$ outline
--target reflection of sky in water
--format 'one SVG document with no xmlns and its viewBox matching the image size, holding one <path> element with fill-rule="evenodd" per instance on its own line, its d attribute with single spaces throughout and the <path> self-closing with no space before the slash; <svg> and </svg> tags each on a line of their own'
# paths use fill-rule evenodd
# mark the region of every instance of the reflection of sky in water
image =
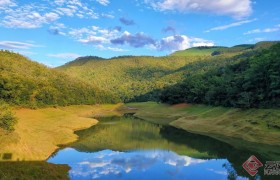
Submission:
<svg viewBox="0 0 280 180">
<path fill-rule="evenodd" d="M 67 148 L 58 152 L 55 157 L 50 158 L 47 162 L 59 164 L 67 164 L 72 167 L 69 173 L 71 179 L 94 179 L 98 178 L 107 179 L 177 179 L 206 179 L 227 179 L 227 172 L 225 168 L 223 168 L 223 164 L 229 162 L 226 160 L 208 160 L 196 159 L 185 156 L 181 156 L 171 151 L 161 150 L 141 150 L 126 152 L 118 152 L 110 150 L 104 150 L 99 152 L 91 153 L 79 152 L 71 148 Z"/>
</svg>

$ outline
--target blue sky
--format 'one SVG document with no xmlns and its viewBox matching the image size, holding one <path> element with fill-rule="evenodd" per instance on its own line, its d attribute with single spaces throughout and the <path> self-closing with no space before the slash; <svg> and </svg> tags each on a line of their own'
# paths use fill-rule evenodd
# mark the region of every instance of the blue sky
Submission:
<svg viewBox="0 0 280 180">
<path fill-rule="evenodd" d="M 241 44 L 254 43 L 265 40 L 279 40 L 280 34 L 280 1 L 272 0 L 161 0 L 43 0 L 39 1 L 31 0 L 0 0 L 0 49 L 6 49 L 23 54 L 31 59 L 45 64 L 52 67 L 61 65 L 80 56 L 92 55 L 107 58 L 122 55 L 147 55 L 160 56 L 169 54 L 174 51 L 181 50 L 195 46 L 210 46 L 215 45 L 230 46 Z"/>
</svg>

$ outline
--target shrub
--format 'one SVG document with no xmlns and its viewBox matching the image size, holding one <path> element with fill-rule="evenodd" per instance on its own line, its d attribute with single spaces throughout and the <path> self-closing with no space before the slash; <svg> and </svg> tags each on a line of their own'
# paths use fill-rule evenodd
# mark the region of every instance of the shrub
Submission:
<svg viewBox="0 0 280 180">
<path fill-rule="evenodd" d="M 8 105 L 2 101 L 0 101 L 0 128 L 10 131 L 13 131 L 14 130 L 14 126 L 17 122 L 17 119 L 13 113 Z"/>
</svg>

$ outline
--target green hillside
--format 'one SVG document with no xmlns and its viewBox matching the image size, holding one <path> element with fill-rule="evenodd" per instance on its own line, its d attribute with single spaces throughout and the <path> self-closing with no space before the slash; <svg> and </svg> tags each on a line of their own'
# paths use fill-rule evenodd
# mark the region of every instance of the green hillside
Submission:
<svg viewBox="0 0 280 180">
<path fill-rule="evenodd" d="M 268 43 L 264 43 L 262 44 L 257 44 L 260 51 L 247 51 L 232 58 L 220 61 L 219 60 L 211 61 L 201 61 L 193 64 L 194 67 L 197 67 L 197 71 L 193 71 L 187 74 L 182 82 L 164 89 L 161 95 L 161 101 L 173 104 L 183 102 L 213 105 L 217 105 L 248 108 L 257 107 L 280 107 L 280 42 L 268 48 Z M 208 71 L 201 71 L 199 67 L 209 67 Z M 260 47 L 265 47 L 265 49 L 261 51 Z M 220 63 L 214 63 L 215 61 Z"/>
<path fill-rule="evenodd" d="M 15 105 L 31 107 L 40 107 L 50 105 L 61 105 L 84 104 L 107 103 L 119 101 L 109 93 L 102 90 L 78 78 L 73 77 L 57 70 L 48 68 L 38 63 L 32 61 L 18 54 L 7 51 L 0 51 L 0 99 L 1 99 L 10 104 Z"/>
<path fill-rule="evenodd" d="M 181 68 L 190 63 L 202 59 L 199 57 L 195 57 L 191 58 L 187 57 L 141 57 L 126 56 L 103 60 L 87 57 L 78 59 L 56 69 L 83 79 L 100 88 L 114 93 L 124 101 L 133 101 L 136 96 L 140 96 L 154 90 L 161 89 L 166 86 L 174 84 L 181 80 L 185 72 Z M 153 99 L 153 95 L 147 95 L 146 99 Z"/>
<path fill-rule="evenodd" d="M 190 74 L 196 74 L 203 73 L 210 70 L 227 64 L 231 64 L 241 59 L 254 54 L 261 49 L 267 48 L 274 44 L 273 42 L 264 42 L 253 45 L 240 45 L 229 48 L 223 47 L 196 47 L 183 51 L 179 51 L 171 56 L 161 57 L 139 56 L 125 56 L 108 59 L 92 56 L 82 57 L 57 68 L 59 70 L 74 76 L 81 78 L 97 87 L 113 93 L 125 102 L 134 101 L 158 100 L 161 90 L 167 87 L 182 81 L 187 76 Z M 213 52 L 219 52 L 214 55 Z"/>
</svg>

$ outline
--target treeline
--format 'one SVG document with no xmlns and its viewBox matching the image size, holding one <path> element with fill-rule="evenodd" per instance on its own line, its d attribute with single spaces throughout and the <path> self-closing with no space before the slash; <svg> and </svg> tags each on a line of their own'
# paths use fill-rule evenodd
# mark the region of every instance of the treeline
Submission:
<svg viewBox="0 0 280 180">
<path fill-rule="evenodd" d="M 3 100 L 9 104 L 33 108 L 54 105 L 64 106 L 67 105 L 88 104 L 105 103 L 113 103 L 121 101 L 110 92 L 106 92 L 95 86 L 81 79 L 72 77 L 64 73 L 54 69 L 50 69 L 38 63 L 33 62 L 19 54 L 14 53 L 7 51 L 0 51 L 0 99 Z"/>
<path fill-rule="evenodd" d="M 280 107 L 280 42 L 268 49 L 259 51 L 249 51 L 231 58 L 225 60 L 203 61 L 191 64 L 193 70 L 185 75 L 184 79 L 182 82 L 164 89 L 161 93 L 160 97 L 160 101 L 172 104 L 185 102 L 192 103 L 201 103 L 211 105 L 220 105 L 224 106 L 248 108 L 255 107 Z M 204 70 L 206 66 L 208 70 Z"/>
</svg>

